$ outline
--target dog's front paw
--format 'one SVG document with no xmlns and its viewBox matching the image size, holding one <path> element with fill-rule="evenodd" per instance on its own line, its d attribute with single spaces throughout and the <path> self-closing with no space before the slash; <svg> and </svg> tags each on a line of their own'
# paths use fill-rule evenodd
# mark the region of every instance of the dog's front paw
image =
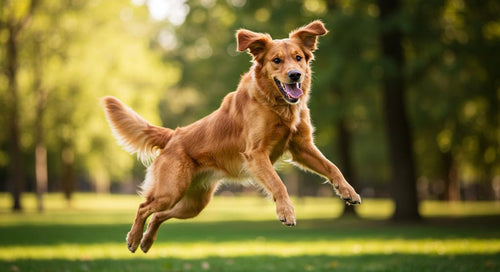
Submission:
<svg viewBox="0 0 500 272">
<path fill-rule="evenodd" d="M 344 179 L 344 181 L 334 185 L 338 195 L 345 201 L 347 205 L 354 205 L 361 204 L 361 198 L 359 194 L 357 194 L 353 187 L 348 183 Z"/>
<path fill-rule="evenodd" d="M 354 192 L 354 194 L 352 194 L 348 197 L 344 198 L 345 197 L 342 197 L 344 201 L 345 201 L 347 205 L 356 205 L 361 204 L 361 198 L 358 194 Z"/>
<path fill-rule="evenodd" d="M 283 205 L 277 205 L 277 214 L 278 220 L 282 222 L 283 224 L 291 227 L 296 225 L 296 221 L 293 206 L 290 204 L 285 204 Z"/>
</svg>

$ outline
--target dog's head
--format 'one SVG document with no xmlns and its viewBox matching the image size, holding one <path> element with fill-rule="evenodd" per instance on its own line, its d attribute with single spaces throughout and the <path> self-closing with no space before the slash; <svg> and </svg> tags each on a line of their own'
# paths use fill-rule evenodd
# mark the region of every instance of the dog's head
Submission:
<svg viewBox="0 0 500 272">
<path fill-rule="evenodd" d="M 253 32 L 245 29 L 241 29 L 237 32 L 238 50 L 241 51 L 248 50 L 252 56 L 256 65 L 254 71 L 257 82 L 262 90 L 269 93 L 267 95 L 275 100 L 283 100 L 290 104 L 297 104 L 301 98 L 309 89 L 311 72 L 309 65 L 310 61 L 314 58 L 313 53 L 317 48 L 317 40 L 318 36 L 325 35 L 327 31 L 321 21 L 314 21 L 309 24 L 291 32 L 288 39 L 274 40 L 267 34 Z"/>
</svg>

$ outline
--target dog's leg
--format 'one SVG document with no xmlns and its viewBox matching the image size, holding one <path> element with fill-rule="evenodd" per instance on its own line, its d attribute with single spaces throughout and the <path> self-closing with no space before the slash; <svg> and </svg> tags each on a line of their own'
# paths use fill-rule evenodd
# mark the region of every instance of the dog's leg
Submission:
<svg viewBox="0 0 500 272">
<path fill-rule="evenodd" d="M 160 155 L 154 163 L 153 175 L 155 179 L 153 184 L 154 188 L 150 191 L 150 196 L 147 196 L 147 201 L 140 205 L 133 225 L 130 231 L 127 235 L 127 244 L 128 248 L 131 252 L 135 252 L 141 240 L 146 219 L 153 213 L 168 210 L 178 203 L 190 185 L 193 168 L 192 162 L 183 158 L 182 153 L 181 155 L 165 157 Z"/>
<path fill-rule="evenodd" d="M 271 193 L 276 204 L 276 210 L 278 218 L 282 223 L 288 226 L 295 226 L 296 224 L 294 209 L 290 199 L 286 188 L 278 175 L 274 169 L 268 154 L 266 152 L 258 151 L 244 152 L 247 163 L 247 168 L 256 179 L 264 186 L 267 191 Z"/>
<path fill-rule="evenodd" d="M 290 150 L 294 161 L 315 172 L 327 178 L 338 192 L 341 198 L 349 204 L 359 204 L 362 202 L 360 197 L 353 188 L 346 180 L 338 168 L 326 158 L 323 155 L 311 141 L 303 141 L 298 144 L 293 142 L 290 146 Z"/>
<path fill-rule="evenodd" d="M 141 250 L 146 253 L 150 249 L 156 238 L 159 227 L 165 221 L 172 218 L 185 219 L 192 218 L 196 216 L 204 209 L 211 199 L 214 192 L 217 186 L 216 183 L 212 183 L 192 188 L 189 189 L 181 200 L 170 210 L 155 213 L 151 219 L 141 241 Z"/>
<path fill-rule="evenodd" d="M 146 202 L 140 204 L 138 209 L 137 214 L 131 229 L 128 233 L 126 239 L 128 248 L 131 252 L 135 252 L 138 246 L 138 242 L 142 236 L 142 231 L 147 217 L 153 213 L 152 204 L 154 200 L 152 197 L 146 200 Z"/>
</svg>

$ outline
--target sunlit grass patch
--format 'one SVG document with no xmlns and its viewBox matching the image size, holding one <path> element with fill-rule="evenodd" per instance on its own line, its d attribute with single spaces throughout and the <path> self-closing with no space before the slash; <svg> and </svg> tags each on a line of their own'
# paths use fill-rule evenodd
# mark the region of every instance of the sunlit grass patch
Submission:
<svg viewBox="0 0 500 272">
<path fill-rule="evenodd" d="M 140 252 L 133 254 L 127 251 L 124 242 L 87 244 L 62 243 L 57 245 L 5 246 L 0 254 L 0 260 L 12 261 L 17 260 L 29 260 L 33 259 L 46 260 L 61 258 L 71 260 L 127 259 L 142 258 L 171 258 L 184 259 L 216 257 L 248 257 L 260 255 L 265 256 L 291 257 L 315 255 L 343 256 L 360 255 L 399 254 L 424 255 L 457 255 L 470 254 L 474 255 L 487 254 L 495 254 L 500 252 L 500 239 L 484 239 L 470 238 L 448 239 L 418 239 L 414 240 L 398 239 L 356 239 L 307 241 L 302 240 L 292 241 L 269 240 L 263 237 L 259 237 L 255 239 L 240 241 L 226 241 L 222 242 L 212 241 L 186 242 L 186 243 L 159 241 L 149 253 L 145 255 Z"/>
<path fill-rule="evenodd" d="M 125 246 L 125 236 L 134 218 L 137 205 L 142 201 L 141 197 L 130 195 L 112 195 L 77 194 L 69 210 L 60 195 L 48 194 L 47 199 L 47 211 L 41 214 L 37 213 L 33 195 L 26 195 L 26 213 L 13 214 L 8 211 L 7 195 L 1 195 L 0 206 L 0 271 L 333 271 L 494 271 L 500 269 L 500 211 L 497 203 L 491 202 L 444 203 L 438 202 L 424 202 L 421 208 L 426 220 L 416 224 L 396 224 L 378 219 L 389 217 L 393 207 L 391 201 L 367 199 L 357 210 L 366 219 L 338 218 L 342 211 L 342 202 L 335 198 L 311 198 L 293 199 L 296 209 L 298 224 L 295 228 L 284 227 L 276 220 L 274 202 L 258 197 L 217 197 L 198 218 L 190 220 L 171 220 L 162 225 L 157 241 L 147 255 L 139 251 L 132 255 Z M 481 213 L 490 217 L 480 217 Z M 458 216 L 470 216 L 465 219 Z"/>
<path fill-rule="evenodd" d="M 456 217 L 471 216 L 500 215 L 500 201 L 457 201 L 453 202 L 437 201 L 423 201 L 420 208 L 421 213 L 425 216 L 432 217 L 436 216 L 441 217 Z"/>
<path fill-rule="evenodd" d="M 46 223 L 77 224 L 132 223 L 137 207 L 144 200 L 138 195 L 105 195 L 81 193 L 75 194 L 70 206 L 64 200 L 62 194 L 49 194 L 45 196 L 46 213 L 40 214 L 36 213 L 36 199 L 34 194 L 24 194 L 23 201 L 25 212 L 17 215 L 10 213 L 10 196 L 4 193 L 0 197 L 0 214 L 9 214 L 0 218 L 0 224 L 31 223 L 41 224 Z M 263 197 L 228 197 L 216 196 L 207 207 L 194 221 L 201 222 L 235 221 L 239 220 L 256 221 L 275 219 L 275 207 L 272 201 Z M 423 201 L 420 206 L 420 211 L 424 217 L 454 217 L 484 215 L 500 215 L 500 202 L 457 202 Z M 344 205 L 342 201 L 336 197 L 328 198 L 318 198 L 307 197 L 303 198 L 292 198 L 298 221 L 307 219 L 322 218 L 336 218 L 340 216 Z M 362 218 L 377 219 L 386 219 L 390 217 L 394 209 L 394 203 L 388 199 L 364 199 L 363 204 L 355 207 Z"/>
</svg>

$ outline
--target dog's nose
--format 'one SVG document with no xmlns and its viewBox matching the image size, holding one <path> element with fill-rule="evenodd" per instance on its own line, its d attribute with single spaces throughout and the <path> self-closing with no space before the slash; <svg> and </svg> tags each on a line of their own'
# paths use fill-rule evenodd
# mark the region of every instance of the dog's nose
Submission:
<svg viewBox="0 0 500 272">
<path fill-rule="evenodd" d="M 288 72 L 288 77 L 293 81 L 298 81 L 300 79 L 301 75 L 302 74 L 298 71 L 296 70 L 292 70 Z"/>
</svg>

